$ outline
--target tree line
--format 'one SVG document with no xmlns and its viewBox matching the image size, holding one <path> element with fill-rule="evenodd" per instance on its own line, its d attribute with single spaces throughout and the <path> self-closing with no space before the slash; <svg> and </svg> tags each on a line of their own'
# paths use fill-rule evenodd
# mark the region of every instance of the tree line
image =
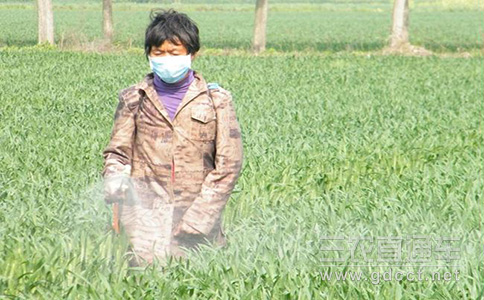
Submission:
<svg viewBox="0 0 484 300">
<path fill-rule="evenodd" d="M 389 50 L 397 50 L 403 47 L 410 47 L 408 30 L 409 22 L 409 0 L 394 0 L 392 16 L 392 25 L 389 46 Z M 54 44 L 54 21 L 52 0 L 37 0 L 38 24 L 38 43 L 45 43 Z M 252 45 L 252 51 L 257 54 L 265 50 L 266 43 L 267 14 L 269 5 L 267 0 L 257 0 L 255 8 L 254 27 Z M 112 0 L 102 0 L 103 28 L 104 39 L 106 43 L 111 44 L 113 40 L 114 27 L 113 26 L 113 17 Z"/>
</svg>

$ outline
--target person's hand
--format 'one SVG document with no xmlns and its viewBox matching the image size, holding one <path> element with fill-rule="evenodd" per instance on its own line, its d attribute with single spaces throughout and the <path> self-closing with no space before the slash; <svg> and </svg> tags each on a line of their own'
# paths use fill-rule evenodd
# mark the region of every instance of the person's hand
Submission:
<svg viewBox="0 0 484 300">
<path fill-rule="evenodd" d="M 182 220 L 177 227 L 174 232 L 174 237 L 176 242 L 180 246 L 190 248 L 195 247 L 201 243 L 204 243 L 206 239 L 206 235 L 202 233 Z"/>
<path fill-rule="evenodd" d="M 175 230 L 174 232 L 174 236 L 176 237 L 184 235 L 198 235 L 200 236 L 204 234 L 202 233 L 186 223 L 182 220 Z"/>
<path fill-rule="evenodd" d="M 129 177 L 123 174 L 120 175 L 112 176 L 105 179 L 104 184 L 104 199 L 106 204 L 109 204 L 121 202 L 124 199 L 126 190 L 128 187 L 126 183 Z"/>
</svg>

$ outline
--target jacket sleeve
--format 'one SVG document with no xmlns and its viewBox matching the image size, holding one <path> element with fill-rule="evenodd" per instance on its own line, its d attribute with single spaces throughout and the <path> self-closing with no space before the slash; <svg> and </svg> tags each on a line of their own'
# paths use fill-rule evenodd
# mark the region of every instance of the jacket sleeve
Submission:
<svg viewBox="0 0 484 300">
<path fill-rule="evenodd" d="M 216 92 L 222 97 L 213 97 L 215 106 L 216 114 L 217 129 L 215 151 L 215 167 L 205 178 L 200 193 L 185 213 L 181 221 L 190 226 L 203 234 L 207 234 L 212 230 L 215 223 L 219 219 L 240 174 L 242 168 L 243 158 L 243 149 L 240 125 L 237 120 L 234 106 L 230 92 L 225 91 L 223 92 Z"/>
<path fill-rule="evenodd" d="M 104 164 L 102 172 L 102 176 L 106 178 L 117 175 L 130 175 L 133 143 L 135 128 L 134 114 L 125 101 L 126 90 L 122 90 L 119 95 L 119 100 L 114 117 L 114 124 L 109 143 L 103 152 Z"/>
</svg>

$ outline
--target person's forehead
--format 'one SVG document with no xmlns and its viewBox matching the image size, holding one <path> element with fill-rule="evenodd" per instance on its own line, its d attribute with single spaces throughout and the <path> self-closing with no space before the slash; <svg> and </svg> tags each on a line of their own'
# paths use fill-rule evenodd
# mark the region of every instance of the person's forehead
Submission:
<svg viewBox="0 0 484 300">
<path fill-rule="evenodd" d="M 184 49 L 184 45 L 177 40 L 177 43 L 172 43 L 171 41 L 167 40 L 165 40 L 162 44 L 157 47 L 158 48 L 173 48 L 178 49 L 176 48 L 183 49 Z"/>
</svg>

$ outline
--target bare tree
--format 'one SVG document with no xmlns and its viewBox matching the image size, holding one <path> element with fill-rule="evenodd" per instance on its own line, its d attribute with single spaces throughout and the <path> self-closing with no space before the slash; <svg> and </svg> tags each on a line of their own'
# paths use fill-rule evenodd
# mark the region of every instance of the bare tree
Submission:
<svg viewBox="0 0 484 300">
<path fill-rule="evenodd" d="M 51 0 L 37 0 L 38 22 L 38 43 L 40 44 L 46 42 L 50 44 L 54 44 L 54 24 L 53 9 Z"/>
<path fill-rule="evenodd" d="M 419 55 L 431 55 L 432 52 L 424 48 L 411 45 L 409 39 L 409 0 L 394 0 L 394 4 L 392 18 L 392 27 L 389 46 L 383 52 L 390 53 L 409 53 Z"/>
<path fill-rule="evenodd" d="M 402 46 L 409 44 L 409 36 L 408 32 L 409 20 L 409 0 L 395 0 L 393 9 L 392 20 L 393 20 L 391 37 L 390 44 L 390 48 L 399 48 Z"/>
<path fill-rule="evenodd" d="M 111 44 L 113 40 L 113 26 L 112 5 L 112 0 L 103 0 L 103 27 L 104 39 L 107 43 Z"/>
<path fill-rule="evenodd" d="M 266 34 L 267 20 L 268 4 L 268 0 L 257 0 L 256 4 L 255 15 L 254 29 L 253 44 L 253 50 L 255 53 L 259 53 L 265 50 L 266 44 Z"/>
</svg>

